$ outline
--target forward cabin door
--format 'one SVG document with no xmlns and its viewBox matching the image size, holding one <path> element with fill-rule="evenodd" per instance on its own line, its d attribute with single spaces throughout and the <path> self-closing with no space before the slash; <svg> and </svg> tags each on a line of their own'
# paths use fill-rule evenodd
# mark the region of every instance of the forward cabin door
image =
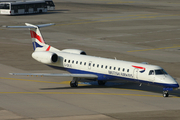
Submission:
<svg viewBox="0 0 180 120">
<path fill-rule="evenodd" d="M 139 69 L 135 68 L 133 73 L 133 77 L 134 79 L 138 79 L 138 75 Z"/>
<path fill-rule="evenodd" d="M 149 82 L 154 82 L 155 78 L 155 71 L 154 70 L 150 70 L 149 73 L 149 74 L 148 78 Z"/>
</svg>

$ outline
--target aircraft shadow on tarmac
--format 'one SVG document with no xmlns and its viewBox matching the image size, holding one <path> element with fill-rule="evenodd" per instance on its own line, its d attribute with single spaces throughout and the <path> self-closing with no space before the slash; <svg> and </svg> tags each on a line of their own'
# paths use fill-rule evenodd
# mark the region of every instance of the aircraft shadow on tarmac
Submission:
<svg viewBox="0 0 180 120">
<path fill-rule="evenodd" d="M 69 87 L 71 86 L 66 87 L 62 87 L 48 88 L 40 88 L 40 90 L 55 90 L 70 89 L 94 89 L 99 88 L 97 89 L 102 88 L 114 88 L 119 89 L 130 90 L 134 91 L 132 90 L 138 90 L 146 92 L 150 92 L 157 93 L 161 95 L 163 90 L 163 88 L 161 87 L 150 85 L 144 84 L 143 83 L 140 87 L 138 83 L 134 83 L 130 82 L 121 83 L 107 82 L 106 85 L 97 85 L 99 84 L 95 81 L 91 81 L 93 82 L 80 82 L 78 87 Z M 180 97 L 180 91 L 179 89 L 177 90 L 169 91 L 170 96 L 168 97 L 177 96 L 175 97 Z"/>
</svg>

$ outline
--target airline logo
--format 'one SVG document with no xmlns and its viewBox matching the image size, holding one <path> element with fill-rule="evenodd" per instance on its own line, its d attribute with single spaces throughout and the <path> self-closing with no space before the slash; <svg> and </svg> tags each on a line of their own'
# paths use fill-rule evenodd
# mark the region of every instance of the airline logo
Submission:
<svg viewBox="0 0 180 120">
<path fill-rule="evenodd" d="M 48 51 L 49 51 L 51 46 L 47 46 L 49 47 L 45 50 Z"/>
<path fill-rule="evenodd" d="M 38 43 L 34 41 L 33 43 L 32 41 L 34 50 L 39 47 L 44 47 L 38 44 Z"/>
<path fill-rule="evenodd" d="M 31 36 L 31 38 L 35 38 L 36 39 L 41 43 L 45 43 L 42 37 L 36 34 L 34 31 L 30 30 Z"/>
<path fill-rule="evenodd" d="M 38 47 L 42 47 L 46 44 L 45 43 L 42 37 L 35 32 L 31 30 L 30 29 L 31 37 L 31 38 L 35 38 L 36 39 L 33 43 L 34 50 Z M 47 51 L 49 51 L 51 47 L 52 46 L 48 46 L 46 50 Z M 41 42 L 39 43 L 35 42 L 37 41 Z"/>
<path fill-rule="evenodd" d="M 138 66 L 136 66 L 132 65 L 132 67 L 139 69 L 141 69 L 140 73 L 141 71 L 141 73 L 145 72 L 146 68 Z"/>
</svg>

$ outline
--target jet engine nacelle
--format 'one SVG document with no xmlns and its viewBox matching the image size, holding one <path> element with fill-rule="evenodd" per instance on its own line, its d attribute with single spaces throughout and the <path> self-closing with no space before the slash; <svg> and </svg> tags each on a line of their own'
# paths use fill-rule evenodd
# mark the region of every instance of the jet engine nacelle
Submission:
<svg viewBox="0 0 180 120">
<path fill-rule="evenodd" d="M 58 55 L 55 53 L 54 53 L 47 51 L 42 52 L 44 51 L 39 51 L 37 52 L 33 52 L 32 55 L 33 58 L 38 61 L 45 64 L 49 64 L 56 63 L 58 60 Z"/>
<path fill-rule="evenodd" d="M 61 51 L 71 53 L 75 54 L 86 55 L 86 53 L 84 51 L 76 49 L 65 49 Z"/>
</svg>

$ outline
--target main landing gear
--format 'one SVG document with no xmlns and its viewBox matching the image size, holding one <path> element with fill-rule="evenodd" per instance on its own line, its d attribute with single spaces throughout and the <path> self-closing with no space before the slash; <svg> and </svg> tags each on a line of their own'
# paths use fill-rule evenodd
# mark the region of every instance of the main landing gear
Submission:
<svg viewBox="0 0 180 120">
<path fill-rule="evenodd" d="M 81 80 L 77 78 L 72 78 L 74 79 L 70 82 L 70 86 L 73 87 L 78 87 L 78 80 Z M 106 83 L 106 81 L 98 81 L 98 85 L 105 85 Z"/>
<path fill-rule="evenodd" d="M 70 82 L 70 86 L 73 87 L 78 87 L 78 78 L 72 78 L 74 79 Z"/>
<path fill-rule="evenodd" d="M 106 83 L 106 81 L 102 81 L 98 80 L 98 85 L 105 85 Z"/>
<path fill-rule="evenodd" d="M 168 91 L 163 91 L 163 97 L 168 97 L 169 95 Z"/>
</svg>

